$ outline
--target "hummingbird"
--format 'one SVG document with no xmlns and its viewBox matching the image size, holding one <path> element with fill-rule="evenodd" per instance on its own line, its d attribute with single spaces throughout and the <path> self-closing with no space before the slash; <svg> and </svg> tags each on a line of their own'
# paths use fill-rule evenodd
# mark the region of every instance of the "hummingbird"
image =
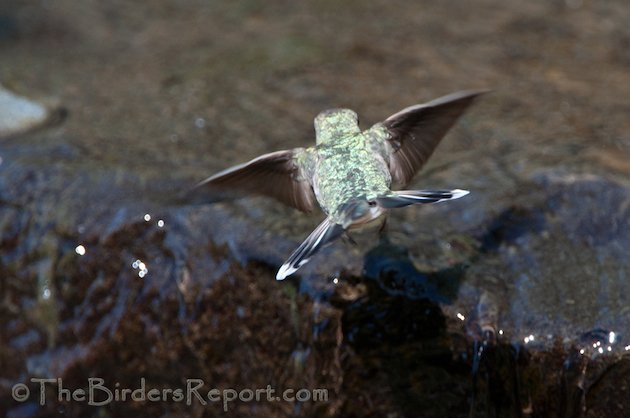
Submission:
<svg viewBox="0 0 630 418">
<path fill-rule="evenodd" d="M 428 102 L 407 107 L 364 131 L 360 130 L 358 115 L 353 110 L 340 108 L 324 110 L 314 118 L 316 145 L 308 148 L 297 148 L 264 154 L 250 161 L 224 170 L 198 183 L 194 188 L 207 187 L 226 190 L 236 190 L 268 196 L 304 212 L 312 212 L 318 205 L 327 216 L 290 256 L 277 272 L 276 279 L 283 280 L 295 272 L 306 263 L 323 247 L 351 230 L 361 228 L 380 221 L 383 225 L 388 210 L 415 204 L 435 203 L 460 198 L 468 194 L 468 190 L 406 190 L 405 188 L 426 162 L 449 129 L 483 91 L 460 91 Z"/>
</svg>

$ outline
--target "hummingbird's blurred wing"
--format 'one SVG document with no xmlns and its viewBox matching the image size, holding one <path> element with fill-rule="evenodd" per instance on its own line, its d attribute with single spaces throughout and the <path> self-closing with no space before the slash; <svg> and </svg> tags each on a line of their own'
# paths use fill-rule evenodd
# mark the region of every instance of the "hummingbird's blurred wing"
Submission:
<svg viewBox="0 0 630 418">
<path fill-rule="evenodd" d="M 298 158 L 306 151 L 302 147 L 291 150 L 284 150 L 262 155 L 246 163 L 229 168 L 206 179 L 197 184 L 194 189 L 205 187 L 229 190 L 235 189 L 247 192 L 264 195 L 275 198 L 283 203 L 296 208 L 304 212 L 311 212 L 316 207 L 316 199 L 311 185 L 304 175 L 303 170 L 298 162 Z"/>
<path fill-rule="evenodd" d="M 287 277 L 292 274 L 302 266 L 321 248 L 328 243 L 339 237 L 344 231 L 342 225 L 334 223 L 330 218 L 326 218 L 306 239 L 291 255 L 279 270 L 276 276 L 276 280 L 283 280 Z"/>
<path fill-rule="evenodd" d="M 424 104 L 415 105 L 404 109 L 388 118 L 382 123 L 390 133 L 389 143 L 392 148 L 389 158 L 389 166 L 393 181 L 396 185 L 404 187 L 427 161 L 443 137 L 456 121 L 472 103 L 474 99 L 486 91 L 461 91 L 434 100 Z"/>
</svg>

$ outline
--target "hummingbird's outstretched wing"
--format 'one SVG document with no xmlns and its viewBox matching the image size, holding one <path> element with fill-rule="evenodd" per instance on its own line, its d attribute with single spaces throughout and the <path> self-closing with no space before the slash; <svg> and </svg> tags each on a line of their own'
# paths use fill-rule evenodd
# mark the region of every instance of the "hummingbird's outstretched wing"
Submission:
<svg viewBox="0 0 630 418">
<path fill-rule="evenodd" d="M 456 121 L 472 103 L 475 98 L 487 91 L 461 91 L 434 100 L 424 104 L 415 105 L 404 109 L 388 118 L 382 123 L 390 134 L 389 143 L 393 149 L 389 157 L 389 166 L 393 181 L 396 185 L 403 186 L 409 183 L 418 170 L 425 164 L 443 137 Z"/>
<path fill-rule="evenodd" d="M 326 218 L 306 239 L 291 255 L 279 270 L 276 276 L 276 280 L 283 280 L 287 277 L 292 274 L 302 266 L 321 248 L 328 243 L 339 237 L 344 231 L 342 225 L 334 223 L 330 218 Z"/>
<path fill-rule="evenodd" d="M 316 199 L 311 185 L 302 172 L 301 166 L 298 162 L 298 158 L 304 155 L 305 150 L 301 148 L 290 150 L 283 150 L 262 155 L 246 163 L 229 168 L 214 175 L 198 183 L 193 190 L 203 187 L 216 188 L 227 190 L 235 189 L 252 193 L 265 195 L 277 199 L 283 203 L 296 208 L 304 212 L 311 212 L 316 207 Z"/>
<path fill-rule="evenodd" d="M 376 200 L 379 206 L 388 209 L 397 208 L 420 203 L 424 204 L 429 203 L 437 203 L 443 201 L 457 199 L 469 194 L 468 190 L 455 189 L 453 190 L 411 190 L 395 191 L 390 195 L 377 198 Z"/>
</svg>

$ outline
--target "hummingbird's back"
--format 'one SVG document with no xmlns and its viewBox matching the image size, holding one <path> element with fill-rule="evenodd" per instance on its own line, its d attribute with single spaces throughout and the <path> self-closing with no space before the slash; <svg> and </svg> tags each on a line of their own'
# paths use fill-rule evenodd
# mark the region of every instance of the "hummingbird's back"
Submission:
<svg viewBox="0 0 630 418">
<path fill-rule="evenodd" d="M 371 200 L 388 192 L 391 180 L 388 168 L 381 155 L 374 153 L 368 139 L 362 132 L 338 137 L 335 142 L 329 141 L 317 146 L 317 159 L 313 184 L 316 197 L 324 211 L 334 219 L 339 216 L 341 208 L 350 201 L 357 199 Z"/>
</svg>

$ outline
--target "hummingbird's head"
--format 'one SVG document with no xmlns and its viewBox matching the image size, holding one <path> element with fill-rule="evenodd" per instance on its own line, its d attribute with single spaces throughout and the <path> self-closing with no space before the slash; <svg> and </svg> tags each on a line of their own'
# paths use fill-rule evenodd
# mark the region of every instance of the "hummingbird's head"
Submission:
<svg viewBox="0 0 630 418">
<path fill-rule="evenodd" d="M 317 144 L 334 141 L 335 139 L 346 135 L 360 133 L 360 129 L 358 123 L 358 115 L 353 111 L 349 109 L 329 109 L 318 114 L 314 121 L 316 136 L 316 140 Z"/>
<path fill-rule="evenodd" d="M 378 205 L 376 201 L 373 200 L 357 199 L 347 203 L 340 208 L 343 215 L 343 220 L 342 224 L 344 228 L 352 227 L 357 227 L 369 223 L 384 214 L 384 209 Z"/>
</svg>

